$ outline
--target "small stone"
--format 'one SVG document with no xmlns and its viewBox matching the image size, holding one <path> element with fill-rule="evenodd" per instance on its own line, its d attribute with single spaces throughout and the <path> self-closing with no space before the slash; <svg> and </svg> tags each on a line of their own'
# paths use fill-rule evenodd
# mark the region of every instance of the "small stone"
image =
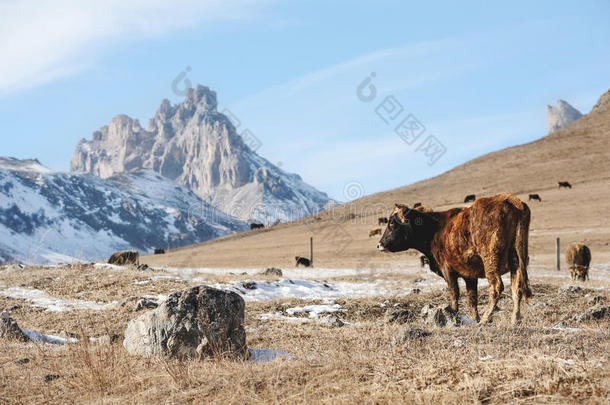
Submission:
<svg viewBox="0 0 610 405">
<path fill-rule="evenodd" d="M 456 339 L 455 341 L 454 339 L 453 346 L 457 348 L 465 346 L 464 345 L 464 344 L 462 340 L 460 339 Z"/>
<path fill-rule="evenodd" d="M 337 316 L 330 314 L 324 314 L 326 315 L 321 315 L 317 320 L 320 325 L 325 327 L 332 328 L 340 327 L 344 326 L 344 322 L 340 320 Z"/>
<path fill-rule="evenodd" d="M 242 284 L 243 288 L 251 290 L 257 289 L 256 282 L 243 282 Z"/>
<path fill-rule="evenodd" d="M 141 271 L 147 271 L 151 268 L 146 264 L 141 264 L 137 266 L 137 269 Z"/>
<path fill-rule="evenodd" d="M 120 340 L 121 336 L 117 334 L 112 334 L 114 335 L 103 335 L 96 339 L 96 342 L 101 345 L 109 345 L 116 342 Z"/>
<path fill-rule="evenodd" d="M 283 275 L 283 273 L 281 269 L 273 267 L 269 268 L 267 268 L 262 274 L 264 275 L 282 277 Z"/>
<path fill-rule="evenodd" d="M 390 308 L 386 311 L 385 316 L 388 323 L 394 323 L 403 324 L 414 318 L 414 314 L 410 310 L 397 307 L 393 307 L 395 308 Z"/>
<path fill-rule="evenodd" d="M 432 325 L 439 327 L 443 327 L 448 326 L 450 327 L 457 326 L 463 323 L 459 315 L 454 313 L 448 308 L 440 307 L 434 307 L 429 304 L 423 307 L 420 313 L 420 315 L 424 320 L 427 324 Z"/>
<path fill-rule="evenodd" d="M 564 293 L 562 294 L 570 293 L 568 294 L 578 293 L 582 292 L 583 289 L 581 287 L 577 286 L 569 285 L 571 286 L 564 286 L 559 288 L 559 293 Z"/>
<path fill-rule="evenodd" d="M 403 327 L 394 339 L 394 344 L 401 344 L 410 341 L 421 339 L 427 337 L 431 335 L 430 333 L 422 329 L 409 327 Z"/>
<path fill-rule="evenodd" d="M 14 363 L 19 364 L 21 365 L 26 364 L 30 362 L 30 359 L 28 358 L 21 358 L 16 360 L 15 359 Z"/>
<path fill-rule="evenodd" d="M 601 303 L 605 302 L 606 298 L 605 297 L 601 295 L 597 295 L 589 300 L 588 303 L 590 306 L 594 306 Z"/>
<path fill-rule="evenodd" d="M 145 309 L 153 309 L 158 307 L 158 305 L 156 302 L 149 299 L 143 299 L 145 298 L 141 299 L 135 304 L 134 309 L 135 312 Z"/>
<path fill-rule="evenodd" d="M 55 374 L 48 374 L 43 377 L 43 381 L 46 383 L 60 378 L 62 376 Z"/>
<path fill-rule="evenodd" d="M 30 341 L 29 337 L 25 335 L 15 320 L 10 317 L 9 312 L 5 310 L 0 315 L 0 337 L 5 338 L 12 339 L 24 342 Z"/>
<path fill-rule="evenodd" d="M 599 320 L 607 318 L 610 318 L 610 306 L 606 306 L 604 307 L 599 307 L 593 308 L 583 313 L 575 315 L 572 318 L 573 321 L 579 322 L 587 320 Z"/>
</svg>

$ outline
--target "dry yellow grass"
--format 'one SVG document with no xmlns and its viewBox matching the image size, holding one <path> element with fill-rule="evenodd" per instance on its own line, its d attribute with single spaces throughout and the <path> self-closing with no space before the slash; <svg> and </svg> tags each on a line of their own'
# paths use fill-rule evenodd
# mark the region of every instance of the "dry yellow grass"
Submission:
<svg viewBox="0 0 610 405">
<path fill-rule="evenodd" d="M 534 299 L 524 313 L 524 322 L 518 327 L 510 326 L 511 299 L 505 294 L 492 325 L 445 328 L 432 327 L 417 318 L 407 325 L 428 330 L 431 336 L 402 343 L 393 343 L 400 327 L 385 320 L 384 312 L 394 304 L 418 313 L 425 304 L 445 305 L 447 301 L 446 293 L 439 288 L 427 293 L 396 297 L 336 299 L 346 311 L 339 316 L 353 325 L 329 329 L 312 322 L 303 324 L 259 319 L 260 314 L 285 310 L 289 306 L 315 302 L 289 299 L 247 304 L 246 328 L 248 347 L 288 351 L 295 358 L 260 364 L 222 360 L 184 361 L 139 358 L 128 355 L 118 340 L 110 344 L 90 342 L 88 336 L 122 334 L 128 321 L 137 315 L 131 305 L 117 306 L 103 311 L 77 310 L 56 313 L 33 307 L 25 300 L 0 297 L 0 308 L 20 305 L 12 314 L 23 328 L 44 332 L 76 334 L 80 342 L 61 346 L 0 340 L 0 403 L 381 403 L 500 403 L 607 403 L 610 396 L 610 319 L 569 324 L 580 329 L 574 331 L 548 329 L 562 319 L 587 310 L 595 296 L 607 305 L 610 301 L 607 281 L 578 284 L 585 289 L 572 293 L 558 293 L 558 287 L 568 282 L 567 273 L 561 278 L 533 278 Z M 123 271 L 85 267 L 28 268 L 20 274 L 0 270 L 1 288 L 36 286 L 50 295 L 74 299 L 74 293 L 93 280 L 92 291 L 86 298 L 104 302 L 120 301 L 130 296 L 168 293 L 187 284 L 161 278 L 144 284 L 133 284 L 153 276 L 130 268 Z M 481 289 L 480 305 L 487 303 L 486 289 Z M 45 382 L 45 375 L 59 377 Z M 237 275 L 229 275 L 226 280 L 235 280 Z"/>
</svg>

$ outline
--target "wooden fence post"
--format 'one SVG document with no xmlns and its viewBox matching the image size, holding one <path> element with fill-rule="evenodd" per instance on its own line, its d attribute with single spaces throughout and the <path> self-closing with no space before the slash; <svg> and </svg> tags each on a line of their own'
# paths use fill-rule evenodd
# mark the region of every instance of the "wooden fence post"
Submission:
<svg viewBox="0 0 610 405">
<path fill-rule="evenodd" d="M 560 239 L 558 236 L 556 239 L 556 267 L 557 271 L 560 271 Z"/>
<path fill-rule="evenodd" d="M 310 239 L 310 264 L 312 268 L 313 266 L 313 259 L 314 261 L 313 252 L 313 236 L 311 236 Z"/>
</svg>

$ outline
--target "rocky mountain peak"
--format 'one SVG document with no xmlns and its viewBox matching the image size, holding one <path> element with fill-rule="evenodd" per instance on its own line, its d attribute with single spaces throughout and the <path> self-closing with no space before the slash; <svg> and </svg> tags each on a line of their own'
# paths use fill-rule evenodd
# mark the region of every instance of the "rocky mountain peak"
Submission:
<svg viewBox="0 0 610 405">
<path fill-rule="evenodd" d="M 564 100 L 559 99 L 557 103 L 557 107 L 547 105 L 546 110 L 548 129 L 549 127 L 549 134 L 581 118 L 583 114 Z"/>
<path fill-rule="evenodd" d="M 188 88 L 186 92 L 186 96 L 183 105 L 188 108 L 189 107 L 202 108 L 206 110 L 212 111 L 216 111 L 217 107 L 217 98 L 216 93 L 205 86 L 198 85 L 194 88 Z"/>
<path fill-rule="evenodd" d="M 90 140 L 82 140 L 76 148 L 70 167 L 72 171 L 89 173 L 106 178 L 122 173 L 143 169 L 151 169 L 187 188 L 222 211 L 227 212 L 244 220 L 272 221 L 279 218 L 285 220 L 312 214 L 322 209 L 329 200 L 327 195 L 304 183 L 299 175 L 286 173 L 257 154 L 249 148 L 226 116 L 218 112 L 216 93 L 205 86 L 199 85 L 188 90 L 183 102 L 173 106 L 168 100 L 163 100 L 145 131 L 137 121 L 125 115 L 115 116 L 109 124 L 94 132 Z"/>
</svg>

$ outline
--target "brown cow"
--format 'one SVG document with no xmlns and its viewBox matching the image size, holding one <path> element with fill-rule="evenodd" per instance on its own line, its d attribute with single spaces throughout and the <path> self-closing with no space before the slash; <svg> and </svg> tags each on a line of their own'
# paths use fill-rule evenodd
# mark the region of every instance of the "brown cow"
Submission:
<svg viewBox="0 0 610 405">
<path fill-rule="evenodd" d="M 522 297 L 528 298 L 531 294 L 527 273 L 530 212 L 529 207 L 517 197 L 508 193 L 502 193 L 493 197 L 477 199 L 470 207 L 438 212 L 423 212 L 398 204 L 390 217 L 388 226 L 378 245 L 380 251 L 398 252 L 413 248 L 428 257 L 430 269 L 445 279 L 449 286 L 450 310 L 457 314 L 459 294 L 458 278 L 462 277 L 466 284 L 468 302 L 473 318 L 479 322 L 477 307 L 477 290 L 478 278 L 488 278 L 490 289 L 489 303 L 481 318 L 481 322 L 489 322 L 504 287 L 501 276 L 510 270 L 512 295 L 514 303 L 512 318 L 514 324 L 521 318 L 520 307 Z"/>
<path fill-rule="evenodd" d="M 566 260 L 570 269 L 571 277 L 573 280 L 577 279 L 585 281 L 589 278 L 588 274 L 591 258 L 591 253 L 589 248 L 585 245 L 581 243 L 573 243 L 566 253 Z"/>
<path fill-rule="evenodd" d="M 381 235 L 381 228 L 373 228 L 375 229 L 371 229 L 369 233 L 369 237 L 371 237 L 375 235 Z"/>
<path fill-rule="evenodd" d="M 139 255 L 138 251 L 132 250 L 127 250 L 125 251 L 120 251 L 112 254 L 108 261 L 109 264 L 122 265 L 130 264 L 139 265 Z"/>
<path fill-rule="evenodd" d="M 570 188 L 571 189 L 572 187 L 570 183 L 566 181 L 562 181 L 558 182 L 559 187 L 557 188 L 562 188 L 562 187 L 566 188 Z"/>
</svg>

